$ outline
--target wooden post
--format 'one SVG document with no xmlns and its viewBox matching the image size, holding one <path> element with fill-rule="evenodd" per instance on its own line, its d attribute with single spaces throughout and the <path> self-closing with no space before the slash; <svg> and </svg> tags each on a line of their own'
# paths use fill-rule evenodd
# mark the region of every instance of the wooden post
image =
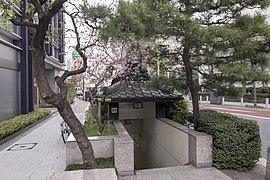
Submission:
<svg viewBox="0 0 270 180">
<path fill-rule="evenodd" d="M 39 91 L 38 87 L 35 76 L 34 78 L 34 85 L 36 93 L 36 107 L 35 108 L 37 112 L 39 108 Z"/>
<path fill-rule="evenodd" d="M 36 87 L 36 111 L 40 110 L 39 109 L 39 91 L 38 86 L 34 86 Z"/>
<path fill-rule="evenodd" d="M 244 100 L 242 96 L 241 99 L 241 106 L 244 106 Z"/>
</svg>

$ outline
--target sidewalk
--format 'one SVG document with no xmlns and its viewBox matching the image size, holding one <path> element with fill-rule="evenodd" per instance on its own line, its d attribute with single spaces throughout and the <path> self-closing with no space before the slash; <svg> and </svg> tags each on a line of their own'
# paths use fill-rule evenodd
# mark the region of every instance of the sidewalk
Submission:
<svg viewBox="0 0 270 180">
<path fill-rule="evenodd" d="M 58 113 L 55 113 L 52 117 L 47 119 L 43 124 L 38 127 L 33 127 L 28 134 L 22 136 L 17 138 L 18 140 L 7 147 L 0 151 L 0 169 L 1 179 L 6 180 L 45 180 L 50 178 L 54 172 L 60 172 L 65 170 L 66 164 L 65 149 L 65 145 L 62 140 L 60 134 L 60 130 L 59 123 L 60 117 Z M 81 120 L 84 116 L 84 112 L 87 107 L 89 103 L 77 100 L 73 109 L 77 117 Z M 2 146 L 8 146 L 3 144 L 0 148 L 0 150 Z"/>
</svg>

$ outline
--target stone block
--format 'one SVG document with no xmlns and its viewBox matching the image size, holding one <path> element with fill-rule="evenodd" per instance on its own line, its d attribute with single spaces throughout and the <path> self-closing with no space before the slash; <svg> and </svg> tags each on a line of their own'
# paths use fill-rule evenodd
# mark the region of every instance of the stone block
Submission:
<svg viewBox="0 0 270 180">
<path fill-rule="evenodd" d="M 188 142 L 189 140 L 188 144 L 189 154 L 189 163 L 191 163 L 194 167 L 196 163 L 197 163 L 196 158 L 196 137 L 194 136 L 189 135 Z"/>
<path fill-rule="evenodd" d="M 212 165 L 212 136 L 208 135 L 204 136 L 200 136 L 196 137 L 196 156 L 197 161 L 196 166 L 197 168 L 206 167 L 211 167 Z"/>
<path fill-rule="evenodd" d="M 197 168 L 210 167 L 212 166 L 212 136 L 208 135 L 203 135 L 196 134 L 192 135 L 189 135 L 189 162 L 194 166 Z"/>
<path fill-rule="evenodd" d="M 81 154 L 78 146 L 76 141 L 67 141 L 66 146 L 66 165 L 73 164 L 81 164 L 83 163 Z"/>
<path fill-rule="evenodd" d="M 134 143 L 130 137 L 123 137 L 121 138 L 115 138 L 114 147 L 114 155 L 115 167 L 118 173 L 118 175 L 127 175 L 134 174 Z"/>
</svg>

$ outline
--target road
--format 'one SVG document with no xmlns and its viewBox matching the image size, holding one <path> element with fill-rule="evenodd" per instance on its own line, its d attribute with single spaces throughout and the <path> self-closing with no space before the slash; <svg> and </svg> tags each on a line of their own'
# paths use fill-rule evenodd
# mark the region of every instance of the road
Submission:
<svg viewBox="0 0 270 180">
<path fill-rule="evenodd" d="M 267 157 L 267 147 L 269 147 L 270 145 L 270 111 L 268 110 L 263 109 L 247 108 L 235 107 L 223 106 L 211 105 L 207 104 L 203 104 L 199 107 L 202 109 L 209 109 L 218 111 L 224 113 L 229 113 L 238 117 L 240 117 L 246 119 L 253 120 L 257 121 L 257 122 L 260 127 L 260 131 L 262 142 L 262 156 L 265 160 Z"/>
</svg>

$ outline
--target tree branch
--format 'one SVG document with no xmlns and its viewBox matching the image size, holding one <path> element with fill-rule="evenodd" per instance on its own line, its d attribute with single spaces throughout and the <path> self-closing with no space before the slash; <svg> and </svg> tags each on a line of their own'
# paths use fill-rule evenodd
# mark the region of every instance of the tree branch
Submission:
<svg viewBox="0 0 270 180">
<path fill-rule="evenodd" d="M 14 25 L 19 26 L 24 26 L 31 27 L 36 29 L 38 26 L 38 25 L 31 22 L 24 22 L 16 19 L 12 19 L 10 20 Z"/>
<path fill-rule="evenodd" d="M 76 25 L 75 19 L 74 19 L 73 15 L 65 11 L 66 14 L 71 18 L 73 26 L 74 26 L 74 31 L 76 35 L 76 39 L 77 43 L 75 50 L 76 48 L 76 50 L 82 58 L 83 60 L 83 65 L 80 69 L 71 71 L 65 71 L 63 75 L 57 80 L 60 81 L 64 82 L 68 77 L 73 75 L 80 74 L 86 71 L 87 67 L 87 58 L 85 54 L 83 52 L 80 46 L 80 37 L 77 26 Z"/>
<path fill-rule="evenodd" d="M 60 10 L 63 6 L 63 4 L 68 0 L 55 0 L 52 5 L 48 12 L 46 14 L 47 17 L 51 19 L 56 13 L 60 11 Z"/>
<path fill-rule="evenodd" d="M 38 13 L 39 17 L 42 17 L 44 13 L 42 7 L 41 3 L 36 0 L 30 0 L 30 1 L 34 6 L 36 9 Z"/>
</svg>

